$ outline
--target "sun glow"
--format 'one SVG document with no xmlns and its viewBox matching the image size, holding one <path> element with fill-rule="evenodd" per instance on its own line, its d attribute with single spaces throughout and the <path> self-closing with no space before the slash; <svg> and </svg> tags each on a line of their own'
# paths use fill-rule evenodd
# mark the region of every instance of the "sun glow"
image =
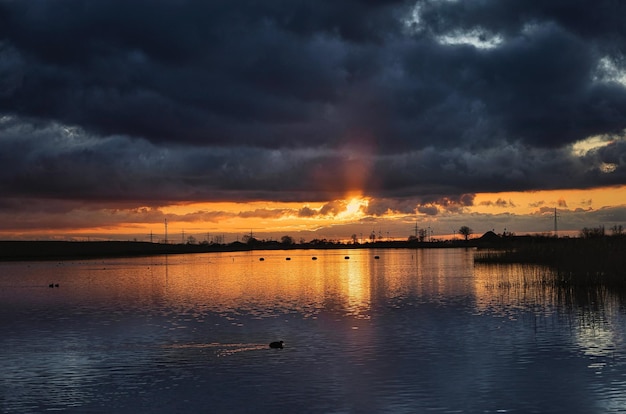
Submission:
<svg viewBox="0 0 626 414">
<path fill-rule="evenodd" d="M 343 220 L 354 219 L 363 216 L 363 210 L 368 206 L 368 200 L 363 198 L 358 197 L 354 197 L 348 200 L 344 211 L 337 214 L 337 218 Z"/>
</svg>

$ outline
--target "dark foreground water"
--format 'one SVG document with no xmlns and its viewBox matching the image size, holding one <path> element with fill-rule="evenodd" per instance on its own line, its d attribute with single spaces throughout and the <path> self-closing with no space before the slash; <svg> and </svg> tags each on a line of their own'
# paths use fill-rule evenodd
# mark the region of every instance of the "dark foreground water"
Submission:
<svg viewBox="0 0 626 414">
<path fill-rule="evenodd" d="M 50 263 L 0 263 L 0 411 L 4 413 L 57 412 L 84 413 L 451 413 L 601 413 L 626 412 L 626 311 L 618 299 L 605 292 L 573 293 L 541 287 L 532 281 L 547 270 L 526 266 L 474 266 L 472 250 L 450 249 L 442 250 L 375 250 L 253 252 Z M 268 349 L 268 342 L 284 339 L 285 349 Z"/>
</svg>

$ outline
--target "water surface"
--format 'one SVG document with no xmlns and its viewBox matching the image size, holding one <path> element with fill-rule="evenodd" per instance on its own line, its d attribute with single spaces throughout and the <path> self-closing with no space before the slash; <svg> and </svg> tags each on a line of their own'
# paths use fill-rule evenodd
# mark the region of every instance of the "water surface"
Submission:
<svg viewBox="0 0 626 414">
<path fill-rule="evenodd" d="M 290 412 L 309 413 L 410 413 L 433 412 L 494 413 L 605 413 L 626 411 L 626 311 L 619 299 L 604 291 L 587 292 L 583 295 L 547 288 L 532 281 L 549 270 L 531 266 L 475 266 L 470 249 L 325 250 L 222 253 L 74 262 L 25 262 L 0 264 L 0 411 L 8 413 L 55 412 L 88 413 Z M 285 340 L 285 349 L 268 349 L 269 341 Z"/>
</svg>

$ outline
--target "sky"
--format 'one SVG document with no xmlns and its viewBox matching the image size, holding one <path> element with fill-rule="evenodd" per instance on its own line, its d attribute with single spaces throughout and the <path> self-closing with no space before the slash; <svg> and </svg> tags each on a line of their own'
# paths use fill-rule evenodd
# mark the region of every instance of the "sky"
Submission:
<svg viewBox="0 0 626 414">
<path fill-rule="evenodd" d="M 433 238 L 449 238 L 465 224 L 478 235 L 486 231 L 547 234 L 553 232 L 555 211 L 559 234 L 576 234 L 584 227 L 626 225 L 626 2 L 610 0 L 486 0 L 340 1 L 270 0 L 266 1 L 136 0 L 0 0 L 0 239 L 112 239 L 164 240 L 166 219 L 169 241 L 237 240 L 247 233 L 264 240 L 289 235 L 298 240 L 378 237 L 404 239 L 418 227 L 428 229 Z"/>
</svg>

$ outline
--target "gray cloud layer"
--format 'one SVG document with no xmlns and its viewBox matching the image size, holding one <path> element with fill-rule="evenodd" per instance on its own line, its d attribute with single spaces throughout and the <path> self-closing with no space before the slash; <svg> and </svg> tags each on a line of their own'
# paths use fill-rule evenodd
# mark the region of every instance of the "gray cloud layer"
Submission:
<svg viewBox="0 0 626 414">
<path fill-rule="evenodd" d="M 331 200 L 354 188 L 362 190 L 404 210 L 397 198 L 428 204 L 477 192 L 561 188 L 579 188 L 626 183 L 626 22 L 626 3 L 609 0 L 579 1 L 341 1 L 294 1 L 234 2 L 228 1 L 0 0 L 0 192 L 7 198 L 37 197 L 137 202 L 144 205 L 180 200 Z M 613 144 L 578 155 L 572 154 L 571 144 L 597 134 Z"/>
</svg>

